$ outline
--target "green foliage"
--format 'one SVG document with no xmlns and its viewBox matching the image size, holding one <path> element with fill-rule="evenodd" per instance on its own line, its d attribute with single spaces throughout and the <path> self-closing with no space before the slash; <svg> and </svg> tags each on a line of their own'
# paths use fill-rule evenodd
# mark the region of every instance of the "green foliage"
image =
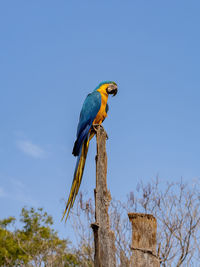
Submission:
<svg viewBox="0 0 200 267">
<path fill-rule="evenodd" d="M 0 227 L 5 229 L 8 225 L 15 222 L 15 218 L 13 217 L 9 217 L 9 218 L 2 220 L 0 220 Z"/>
<path fill-rule="evenodd" d="M 15 221 L 15 217 L 10 217 L 6 219 L 0 221 L 0 266 L 25 266 L 29 267 L 34 266 L 47 266 L 70 267 L 81 266 L 80 262 L 78 261 L 77 256 L 70 252 L 69 247 L 68 249 L 69 242 L 68 240 L 59 238 L 57 233 L 52 227 L 53 223 L 53 219 L 45 212 L 41 208 L 36 210 L 33 208 L 29 209 L 23 208 L 21 214 L 22 229 L 18 229 L 14 231 L 9 231 L 8 228 L 11 224 L 14 225 Z"/>
<path fill-rule="evenodd" d="M 20 266 L 20 263 L 26 263 L 28 259 L 27 260 L 27 256 L 22 250 L 19 246 L 18 241 L 15 234 L 6 229 L 9 225 L 15 222 L 15 218 L 14 217 L 10 217 L 8 218 L 0 221 L 0 266 Z"/>
</svg>

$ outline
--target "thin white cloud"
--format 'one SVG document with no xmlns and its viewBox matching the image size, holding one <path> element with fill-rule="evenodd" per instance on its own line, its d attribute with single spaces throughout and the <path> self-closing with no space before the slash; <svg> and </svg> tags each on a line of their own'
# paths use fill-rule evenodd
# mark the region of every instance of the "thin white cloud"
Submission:
<svg viewBox="0 0 200 267">
<path fill-rule="evenodd" d="M 25 189 L 25 184 L 21 181 L 20 180 L 11 178 L 10 181 L 14 187 L 15 188 L 22 190 Z"/>
<path fill-rule="evenodd" d="M 6 197 L 7 194 L 5 192 L 3 188 L 4 187 L 0 187 L 0 197 Z"/>
<path fill-rule="evenodd" d="M 46 154 L 44 150 L 40 147 L 37 145 L 36 145 L 29 141 L 19 140 L 18 142 L 17 140 L 17 145 L 20 150 L 26 154 L 35 158 L 44 158 Z"/>
<path fill-rule="evenodd" d="M 10 198 L 11 198 L 20 202 L 24 203 L 26 205 L 31 205 L 36 206 L 38 204 L 30 195 L 30 191 L 24 183 L 20 180 L 14 178 L 13 180 L 13 177 L 10 181 L 13 192 L 11 193 L 10 191 Z"/>
<path fill-rule="evenodd" d="M 17 179 L 15 179 L 11 178 L 13 179 L 8 179 L 9 182 L 7 186 L 6 191 L 1 185 L 0 188 L 0 198 L 4 198 L 9 199 L 15 202 L 16 201 L 22 203 L 24 204 L 22 205 L 29 205 L 36 206 L 38 205 L 38 201 L 34 199 L 30 196 L 30 189 L 21 181 Z"/>
</svg>

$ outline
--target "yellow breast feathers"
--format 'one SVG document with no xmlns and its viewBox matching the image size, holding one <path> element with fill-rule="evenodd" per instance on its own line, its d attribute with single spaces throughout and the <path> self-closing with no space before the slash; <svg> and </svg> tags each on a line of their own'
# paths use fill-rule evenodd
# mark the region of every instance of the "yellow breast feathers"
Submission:
<svg viewBox="0 0 200 267">
<path fill-rule="evenodd" d="M 99 112 L 98 112 L 96 117 L 93 123 L 94 124 L 101 124 L 103 120 L 107 117 L 106 108 L 108 97 L 108 92 L 107 94 L 106 89 L 108 85 L 106 84 L 103 85 L 96 91 L 100 92 L 101 96 L 101 106 Z"/>
</svg>

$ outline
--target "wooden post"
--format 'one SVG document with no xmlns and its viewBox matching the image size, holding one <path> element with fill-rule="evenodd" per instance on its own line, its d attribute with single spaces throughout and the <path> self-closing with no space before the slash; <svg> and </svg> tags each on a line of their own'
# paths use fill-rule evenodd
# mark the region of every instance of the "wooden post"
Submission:
<svg viewBox="0 0 200 267">
<path fill-rule="evenodd" d="M 107 161 L 106 146 L 106 142 L 107 134 L 102 126 L 98 126 L 96 134 L 97 142 L 96 170 L 96 189 L 94 190 L 95 196 L 95 218 L 96 222 L 91 225 L 94 233 L 95 252 L 94 261 L 94 267 L 116 267 L 116 262 L 115 251 L 116 253 L 115 244 L 115 237 L 114 232 L 110 230 L 110 224 L 108 212 L 108 208 L 111 200 L 111 195 L 107 188 Z"/>
<path fill-rule="evenodd" d="M 130 220 L 132 224 L 132 244 L 131 248 L 132 250 L 132 254 L 130 262 L 130 267 L 158 267 L 160 266 L 160 262 L 156 254 L 156 245 L 157 241 L 156 239 L 157 227 L 157 223 L 155 218 L 153 215 L 140 213 L 129 213 L 128 215 Z"/>
</svg>

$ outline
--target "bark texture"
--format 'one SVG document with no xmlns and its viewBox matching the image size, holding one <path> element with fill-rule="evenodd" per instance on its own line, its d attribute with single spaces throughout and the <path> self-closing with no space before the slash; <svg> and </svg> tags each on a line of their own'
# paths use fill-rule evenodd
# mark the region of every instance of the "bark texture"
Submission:
<svg viewBox="0 0 200 267">
<path fill-rule="evenodd" d="M 132 254 L 130 262 L 130 267 L 158 267 L 160 266 L 160 262 L 156 254 L 156 247 L 157 239 L 156 241 L 157 223 L 155 218 L 153 215 L 140 213 L 129 213 L 128 215 L 130 220 L 132 224 L 132 244 L 131 248 L 132 250 Z"/>
<path fill-rule="evenodd" d="M 96 189 L 94 190 L 95 196 L 95 218 L 96 222 L 91 225 L 94 233 L 95 252 L 94 263 L 95 267 L 116 267 L 116 259 L 115 254 L 116 250 L 115 245 L 115 237 L 114 232 L 110 230 L 110 223 L 109 219 L 108 210 L 111 199 L 110 193 L 107 188 L 107 162 L 106 145 L 106 141 L 107 135 L 105 131 L 102 126 L 98 126 L 96 135 L 97 141 L 96 171 Z"/>
</svg>

